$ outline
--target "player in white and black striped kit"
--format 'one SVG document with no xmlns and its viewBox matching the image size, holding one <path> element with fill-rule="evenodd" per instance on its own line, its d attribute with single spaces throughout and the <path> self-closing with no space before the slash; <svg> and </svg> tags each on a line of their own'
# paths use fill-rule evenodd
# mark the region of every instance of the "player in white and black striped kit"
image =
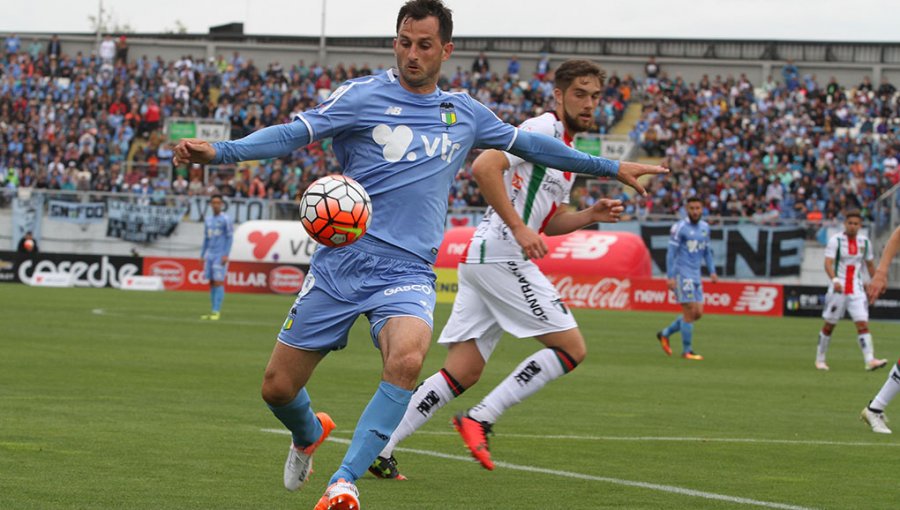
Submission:
<svg viewBox="0 0 900 510">
<path fill-rule="evenodd" d="M 871 276 L 874 272 L 874 256 L 869 238 L 859 232 L 862 222 L 861 214 L 857 209 L 845 212 L 844 232 L 833 236 L 829 241 L 825 250 L 825 270 L 830 280 L 825 306 L 822 316 L 825 322 L 819 336 L 815 365 L 817 369 L 827 371 L 826 356 L 834 326 L 848 311 L 856 326 L 858 334 L 858 341 L 863 354 L 866 370 L 874 370 L 887 365 L 887 359 L 875 359 L 873 341 L 868 326 L 868 305 L 863 277 L 863 263 Z"/>
</svg>

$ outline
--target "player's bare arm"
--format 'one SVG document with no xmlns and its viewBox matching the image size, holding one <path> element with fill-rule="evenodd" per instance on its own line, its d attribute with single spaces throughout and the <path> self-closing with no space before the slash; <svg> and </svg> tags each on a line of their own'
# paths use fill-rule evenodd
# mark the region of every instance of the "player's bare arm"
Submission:
<svg viewBox="0 0 900 510">
<path fill-rule="evenodd" d="M 872 274 L 872 279 L 869 285 L 868 296 L 870 302 L 874 302 L 880 295 L 884 293 L 887 287 L 887 278 L 888 272 L 891 262 L 900 250 L 900 226 L 892 234 L 886 245 L 877 269 Z"/>
<path fill-rule="evenodd" d="M 843 287 L 836 275 L 834 271 L 834 259 L 832 258 L 825 257 L 824 262 L 824 268 L 828 278 L 832 281 L 833 285 L 834 292 L 839 293 L 843 292 Z"/>
<path fill-rule="evenodd" d="M 486 202 L 493 208 L 508 227 L 528 258 L 542 258 L 547 252 L 547 247 L 540 235 L 525 224 L 520 216 L 516 213 L 505 187 L 503 179 L 503 172 L 509 168 L 509 162 L 507 158 L 500 150 L 486 150 L 476 158 L 472 167 L 473 175 Z"/>
<path fill-rule="evenodd" d="M 574 231 L 597 222 L 614 223 L 618 222 L 624 210 L 624 205 L 620 200 L 603 198 L 590 207 L 577 212 L 567 211 L 563 209 L 558 210 L 550 220 L 544 230 L 545 234 L 552 236 L 563 235 Z"/>
</svg>

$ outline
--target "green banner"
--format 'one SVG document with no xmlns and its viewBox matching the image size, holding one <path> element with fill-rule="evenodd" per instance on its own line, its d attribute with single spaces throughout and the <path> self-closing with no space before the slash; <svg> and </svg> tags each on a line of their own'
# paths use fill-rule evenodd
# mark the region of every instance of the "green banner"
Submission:
<svg viewBox="0 0 900 510">
<path fill-rule="evenodd" d="M 175 142 L 184 138 L 196 138 L 196 125 L 194 121 L 183 122 L 173 121 L 167 126 L 169 131 L 168 135 L 171 142 Z"/>
<path fill-rule="evenodd" d="M 575 137 L 575 148 L 578 150 L 593 156 L 599 157 L 601 154 L 601 150 L 602 142 L 600 138 Z"/>
</svg>

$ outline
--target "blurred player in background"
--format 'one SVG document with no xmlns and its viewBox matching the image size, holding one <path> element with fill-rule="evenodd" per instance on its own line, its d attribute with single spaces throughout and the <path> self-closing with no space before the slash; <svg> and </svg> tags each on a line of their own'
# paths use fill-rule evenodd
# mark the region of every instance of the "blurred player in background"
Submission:
<svg viewBox="0 0 900 510">
<path fill-rule="evenodd" d="M 872 432 L 890 434 L 891 430 L 886 425 L 887 419 L 884 414 L 884 410 L 900 391 L 900 359 L 897 363 L 893 366 L 884 384 L 873 400 L 862 410 L 860 418 L 871 426 Z M 868 295 L 870 302 L 874 302 L 887 289 L 887 279 L 891 262 L 900 250 L 900 226 L 892 234 L 885 247 L 878 267 L 872 274 L 872 279 L 869 284 Z"/>
<path fill-rule="evenodd" d="M 498 151 L 485 151 L 473 163 L 473 175 L 490 207 L 476 230 L 459 266 L 459 285 L 451 316 L 438 341 L 449 349 L 442 369 L 422 382 L 415 391 L 401 423 L 369 470 L 377 477 L 402 479 L 393 451 L 397 444 L 422 426 L 442 407 L 478 381 L 488 360 L 505 330 L 519 338 L 534 337 L 546 347 L 528 357 L 478 405 L 456 416 L 453 422 L 473 456 L 488 470 L 494 468 L 486 435 L 505 410 L 529 397 L 551 381 L 571 371 L 586 357 L 586 346 L 577 324 L 553 285 L 530 259 L 543 257 L 548 249 L 539 234 L 562 235 L 599 221 L 616 222 L 623 209 L 620 200 L 601 199 L 592 207 L 575 213 L 567 208 L 574 177 L 571 173 L 530 163 L 514 155 Z M 571 146 L 575 134 L 593 127 L 593 111 L 600 100 L 605 74 L 599 66 L 584 60 L 569 60 L 555 71 L 555 110 L 528 120 L 520 126 L 520 130 L 553 136 Z"/>
<path fill-rule="evenodd" d="M 264 377 L 262 396 L 278 419 L 293 433 L 284 471 L 284 484 L 290 491 L 300 488 L 309 476 L 313 454 L 335 426 L 326 413 L 314 414 L 305 386 L 320 361 L 330 352 L 346 347 L 350 327 L 361 313 L 369 319 L 372 342 L 381 350 L 383 365 L 382 380 L 359 420 L 346 455 L 316 507 L 320 510 L 359 509 L 359 493 L 354 481 L 363 475 L 382 450 L 407 409 L 432 337 L 435 275 L 431 267 L 443 237 L 450 186 L 467 153 L 474 147 L 503 149 L 542 165 L 613 177 L 646 193 L 637 180 L 639 175 L 665 173 L 662 167 L 612 161 L 578 152 L 552 137 L 515 129 L 465 93 L 448 93 L 436 88 L 442 64 L 453 52 L 451 11 L 439 0 L 410 0 L 399 10 L 394 48 L 398 68 L 345 82 L 321 105 L 297 115 L 294 122 L 267 127 L 239 140 L 212 144 L 195 139 L 182 140 L 175 148 L 175 162 L 220 163 L 262 159 L 287 154 L 316 140 L 334 137 L 334 151 L 345 174 L 360 183 L 372 198 L 373 221 L 365 236 L 350 246 L 333 249 L 320 246 L 314 253 L 306 280 L 281 330 Z"/>
<path fill-rule="evenodd" d="M 668 327 L 657 333 L 657 337 L 665 353 L 671 357 L 672 351 L 668 337 L 680 331 L 682 336 L 682 358 L 701 361 L 704 357 L 694 352 L 692 345 L 694 323 L 702 317 L 703 309 L 703 290 L 701 276 L 701 267 L 705 261 L 712 283 L 716 283 L 718 279 L 713 261 L 713 255 L 710 245 L 710 228 L 707 222 L 702 220 L 703 204 L 699 197 L 690 197 L 686 201 L 687 218 L 679 221 L 672 228 L 667 250 L 667 283 L 670 290 L 674 291 L 683 311 Z"/>
<path fill-rule="evenodd" d="M 204 219 L 204 238 L 200 257 L 204 260 L 204 273 L 210 285 L 211 314 L 201 316 L 201 320 L 219 320 L 221 307 L 224 299 L 228 260 L 233 240 L 233 223 L 231 219 L 223 210 L 224 203 L 221 195 L 215 194 L 210 197 L 209 204 L 213 212 Z"/>
<path fill-rule="evenodd" d="M 819 334 L 815 365 L 818 370 L 828 371 L 826 356 L 834 327 L 847 311 L 856 325 L 859 344 L 863 354 L 866 370 L 873 370 L 886 366 L 887 360 L 874 358 L 873 340 L 868 327 L 868 304 L 863 281 L 863 264 L 865 263 L 869 275 L 874 273 L 874 256 L 869 239 L 859 232 L 862 224 L 861 213 L 857 210 L 846 211 L 844 223 L 844 232 L 836 235 L 829 239 L 825 251 L 824 267 L 830 281 L 822 316 L 825 322 Z"/>
</svg>

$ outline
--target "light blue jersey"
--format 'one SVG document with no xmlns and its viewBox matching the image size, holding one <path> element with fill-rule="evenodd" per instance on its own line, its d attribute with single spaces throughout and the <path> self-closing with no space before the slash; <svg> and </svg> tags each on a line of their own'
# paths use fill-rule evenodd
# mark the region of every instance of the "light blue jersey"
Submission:
<svg viewBox="0 0 900 510">
<path fill-rule="evenodd" d="M 392 70 L 377 75 L 350 80 L 335 90 L 325 102 L 310 110 L 297 114 L 295 122 L 263 129 L 241 140 L 215 143 L 216 154 L 212 164 L 225 163 L 283 155 L 312 141 L 333 137 L 335 153 L 346 175 L 356 180 L 365 188 L 372 200 L 372 223 L 365 235 L 433 263 L 442 240 L 450 187 L 471 148 L 494 148 L 507 151 L 539 164 L 595 175 L 616 177 L 619 162 L 594 157 L 572 150 L 553 138 L 519 131 L 502 121 L 486 107 L 465 93 L 449 93 L 438 89 L 428 94 L 415 94 L 403 88 Z"/>
<path fill-rule="evenodd" d="M 201 254 L 201 258 L 206 259 L 221 259 L 221 257 L 229 255 L 233 241 L 234 226 L 231 219 L 224 211 L 216 215 L 210 215 L 205 218 L 204 223 L 204 237 Z"/>
<path fill-rule="evenodd" d="M 715 273 L 715 268 L 713 262 L 712 251 L 709 245 L 710 237 L 710 229 L 708 223 L 702 220 L 695 224 L 688 219 L 682 219 L 672 227 L 667 253 L 667 277 L 676 280 L 676 298 L 679 303 L 703 301 L 703 293 L 701 277 L 701 268 L 704 260 L 711 275 Z"/>
<path fill-rule="evenodd" d="M 701 220 L 694 224 L 688 219 L 683 219 L 672 226 L 667 255 L 667 278 L 673 278 L 680 276 L 700 281 L 702 264 L 705 260 L 709 273 L 714 274 L 713 254 L 710 245 L 710 228 L 707 222 Z"/>
</svg>

